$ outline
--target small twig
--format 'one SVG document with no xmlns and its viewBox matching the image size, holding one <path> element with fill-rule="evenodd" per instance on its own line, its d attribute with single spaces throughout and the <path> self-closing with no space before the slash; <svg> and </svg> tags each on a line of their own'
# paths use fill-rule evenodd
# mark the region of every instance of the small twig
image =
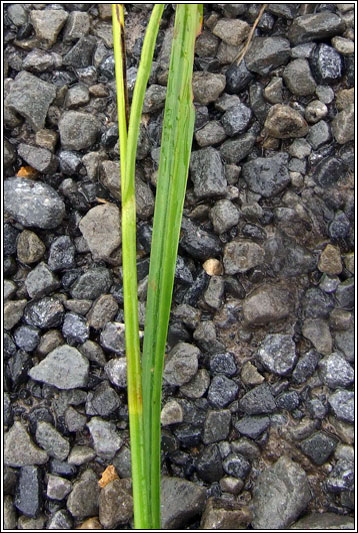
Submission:
<svg viewBox="0 0 358 533">
<path fill-rule="evenodd" d="M 250 45 L 253 38 L 254 33 L 257 26 L 268 4 L 262 4 L 262 7 L 261 7 L 258 15 L 254 22 L 254 23 L 250 31 L 245 45 L 243 49 L 235 59 L 234 62 L 237 62 L 237 66 L 239 66 L 241 62 L 244 58 Z"/>
</svg>

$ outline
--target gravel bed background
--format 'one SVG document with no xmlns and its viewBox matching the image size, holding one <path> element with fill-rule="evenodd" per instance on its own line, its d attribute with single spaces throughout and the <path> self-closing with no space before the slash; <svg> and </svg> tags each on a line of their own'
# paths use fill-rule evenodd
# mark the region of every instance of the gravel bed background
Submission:
<svg viewBox="0 0 358 533">
<path fill-rule="evenodd" d="M 353 435 L 354 293 L 354 17 L 353 4 L 290 4 L 269 4 L 256 29 L 251 46 L 239 67 L 235 62 L 262 4 L 205 4 L 204 28 L 197 41 L 193 83 L 196 124 L 177 266 L 163 387 L 163 529 L 353 529 L 354 491 Z M 132 510 L 121 265 L 119 162 L 110 4 L 27 4 L 6 4 L 4 15 L 5 60 L 4 305 L 5 386 L 4 529 L 76 529 L 132 529 Z M 137 157 L 138 269 L 141 328 L 144 313 L 155 188 L 174 11 L 171 4 L 165 9 L 145 104 Z M 128 82 L 133 91 L 144 31 L 153 4 L 127 4 Z M 101 487 L 98 482 L 107 467 L 112 464 L 118 477 Z"/>
</svg>

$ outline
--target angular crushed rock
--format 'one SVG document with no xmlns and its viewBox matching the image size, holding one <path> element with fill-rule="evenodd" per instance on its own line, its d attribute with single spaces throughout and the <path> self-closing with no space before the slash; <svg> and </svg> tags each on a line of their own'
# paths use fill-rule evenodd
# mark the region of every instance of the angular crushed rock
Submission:
<svg viewBox="0 0 358 533">
<path fill-rule="evenodd" d="M 4 461 L 6 465 L 17 467 L 21 467 L 29 465 L 43 464 L 47 462 L 49 458 L 46 452 L 35 445 L 21 422 L 16 421 L 10 430 L 4 434 Z"/>
</svg>

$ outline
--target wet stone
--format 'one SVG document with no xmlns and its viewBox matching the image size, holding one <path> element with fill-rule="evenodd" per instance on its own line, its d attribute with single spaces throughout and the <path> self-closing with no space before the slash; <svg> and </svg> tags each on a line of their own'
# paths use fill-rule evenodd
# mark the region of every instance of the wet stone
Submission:
<svg viewBox="0 0 358 533">
<path fill-rule="evenodd" d="M 256 141 L 256 136 L 252 133 L 248 132 L 240 136 L 236 139 L 231 139 L 224 142 L 220 147 L 220 153 L 223 159 L 229 163 L 233 163 L 237 164 L 242 160 L 249 154 L 253 147 Z"/>
<path fill-rule="evenodd" d="M 235 62 L 234 64 L 230 65 L 225 74 L 226 78 L 226 91 L 230 94 L 238 94 L 246 88 L 250 82 L 255 76 L 247 69 L 245 61 L 243 59 L 238 67 Z"/>
<path fill-rule="evenodd" d="M 227 353 L 215 354 L 211 356 L 209 362 L 210 370 L 213 375 L 218 374 L 223 374 L 227 376 L 232 376 L 236 373 L 237 369 L 234 355 L 229 352 L 225 352 Z"/>
<path fill-rule="evenodd" d="M 37 424 L 36 433 L 36 440 L 39 445 L 46 451 L 49 456 L 59 460 L 64 461 L 67 457 L 69 453 L 70 449 L 70 445 L 68 440 L 62 437 L 60 433 L 53 426 L 47 422 L 43 421 L 39 421 Z"/>
<path fill-rule="evenodd" d="M 89 337 L 89 327 L 85 319 L 79 315 L 75 313 L 66 313 L 64 319 L 62 327 L 62 333 L 69 345 L 73 345 L 77 343 L 84 343 Z"/>
<path fill-rule="evenodd" d="M 288 64 L 283 73 L 283 78 L 286 85 L 293 94 L 300 96 L 305 96 L 309 95 L 314 94 L 316 87 L 316 83 L 311 73 L 309 63 L 306 59 L 295 59 Z M 278 101 L 273 103 L 279 103 Z"/>
<path fill-rule="evenodd" d="M 314 172 L 313 177 L 317 184 L 324 188 L 332 186 L 342 177 L 345 175 L 346 168 L 345 164 L 342 159 L 334 157 L 329 156 L 322 159 L 318 164 Z"/>
<path fill-rule="evenodd" d="M 30 271 L 26 278 L 25 282 L 25 286 L 28 294 L 31 298 L 39 298 L 46 295 L 50 293 L 60 285 L 57 279 L 49 269 L 45 263 L 41 262 L 34 269 Z"/>
<path fill-rule="evenodd" d="M 188 218 L 183 217 L 182 222 L 182 235 L 180 241 L 180 246 L 192 257 L 200 261 L 204 261 L 209 258 L 217 257 L 221 251 L 221 243 L 217 236 L 202 229 Z M 207 276 L 205 272 L 204 273 L 203 279 L 198 279 L 198 285 L 206 284 Z M 189 290 L 193 293 L 195 286 L 195 281 Z M 183 302 L 193 305 L 193 302 L 187 299 Z M 200 286 L 200 293 L 203 288 L 203 286 Z"/>
<path fill-rule="evenodd" d="M 60 168 L 62 173 L 71 176 L 78 176 L 81 168 L 82 164 L 80 156 L 76 153 L 71 151 L 63 150 L 59 154 L 59 158 Z"/>
<path fill-rule="evenodd" d="M 304 137 L 308 132 L 308 127 L 306 122 L 300 113 L 287 105 L 275 104 L 269 111 L 265 123 L 265 129 L 268 135 L 275 138 L 282 139 L 300 137 Z"/>
<path fill-rule="evenodd" d="M 312 72 L 318 83 L 323 84 L 335 83 L 342 77 L 342 59 L 338 52 L 333 48 L 321 42 L 314 50 L 310 59 Z"/>
<path fill-rule="evenodd" d="M 318 431 L 309 437 L 303 440 L 299 445 L 304 454 L 310 458 L 314 464 L 321 465 L 327 461 L 334 451 L 337 445 L 337 439 L 334 437 L 322 431 Z"/>
<path fill-rule="evenodd" d="M 324 39 L 335 36 L 343 32 L 344 28 L 344 25 L 341 18 L 327 10 L 318 13 L 303 15 L 295 18 L 289 30 L 288 35 L 291 42 L 295 45 L 319 39 Z"/>
<path fill-rule="evenodd" d="M 100 336 L 100 342 L 103 348 L 114 352 L 124 357 L 125 351 L 124 325 L 124 324 L 116 322 L 107 323 Z"/>
<path fill-rule="evenodd" d="M 190 165 L 191 178 L 194 184 L 194 190 L 195 194 L 199 199 L 224 195 L 226 190 L 226 182 L 224 170 L 220 157 L 219 152 L 213 148 L 209 147 L 192 153 Z"/>
<path fill-rule="evenodd" d="M 46 463 L 48 460 L 48 456 L 46 452 L 34 444 L 22 423 L 17 421 L 16 421 L 12 427 L 4 436 L 4 464 L 15 467 L 21 467 L 29 465 L 40 465 Z"/>
<path fill-rule="evenodd" d="M 348 423 L 353 424 L 354 422 L 354 391 L 337 390 L 328 397 L 328 402 L 333 413 L 338 419 Z"/>
<path fill-rule="evenodd" d="M 208 399 L 211 404 L 215 407 L 219 408 L 223 408 L 230 404 L 234 400 L 236 399 L 239 388 L 239 386 L 232 380 L 223 375 L 215 376 L 214 377 L 211 382 L 208 392 Z"/>
<path fill-rule="evenodd" d="M 221 441 L 226 439 L 229 433 L 231 418 L 231 414 L 229 410 L 217 410 L 215 411 L 208 411 L 208 413 L 205 420 L 204 427 L 203 437 L 202 437 L 204 444 L 209 444 Z"/>
<path fill-rule="evenodd" d="M 239 402 L 239 406 L 242 411 L 247 415 L 254 415 L 267 414 L 276 411 L 276 405 L 270 386 L 264 383 L 254 388 L 249 391 L 243 396 Z"/>
<path fill-rule="evenodd" d="M 206 369 L 199 369 L 195 376 L 188 382 L 180 387 L 181 393 L 186 397 L 195 399 L 200 398 L 204 395 L 208 388 L 210 383 L 210 378 L 209 374 Z"/>
<path fill-rule="evenodd" d="M 248 475 L 251 469 L 250 462 L 242 455 L 238 453 L 233 454 L 229 454 L 223 462 L 223 468 L 226 474 L 244 480 Z"/>
<path fill-rule="evenodd" d="M 249 125 L 252 115 L 251 109 L 241 103 L 226 111 L 222 117 L 221 122 L 227 135 L 232 136 L 245 132 Z"/>
<path fill-rule="evenodd" d="M 42 477 L 40 469 L 36 466 L 25 466 L 21 468 L 19 476 L 14 500 L 14 504 L 18 511 L 28 517 L 36 517 L 41 510 L 42 502 Z"/>
<path fill-rule="evenodd" d="M 44 148 L 40 148 L 29 145 L 22 143 L 20 143 L 18 147 L 18 154 L 26 163 L 40 172 L 46 174 L 53 174 L 57 171 L 58 162 L 57 158 L 48 150 Z"/>
<path fill-rule="evenodd" d="M 283 409 L 288 411 L 292 411 L 298 407 L 300 402 L 299 394 L 295 391 L 288 391 L 290 392 L 285 392 L 279 395 L 276 399 L 276 404 L 279 409 Z"/>
<path fill-rule="evenodd" d="M 36 349 L 40 339 L 39 330 L 36 328 L 30 326 L 22 325 L 14 331 L 14 339 L 17 346 L 22 350 L 27 352 L 31 352 Z"/>
<path fill-rule="evenodd" d="M 120 388 L 126 388 L 127 384 L 127 362 L 126 358 L 122 357 L 120 358 L 115 358 L 108 361 L 105 365 L 105 371 L 111 383 Z"/>
<path fill-rule="evenodd" d="M 34 132 L 44 128 L 46 118 L 49 107 L 56 95 L 56 90 L 54 86 L 27 72 L 23 71 L 17 75 L 13 84 L 12 84 L 10 92 L 5 101 L 5 105 L 12 111 L 19 114 L 27 120 Z"/>
<path fill-rule="evenodd" d="M 46 524 L 47 529 L 71 529 L 73 524 L 72 525 L 72 520 L 69 514 L 69 513 L 62 509 L 60 509 L 52 514 Z"/>
<path fill-rule="evenodd" d="M 258 350 L 256 355 L 260 362 L 271 372 L 281 375 L 288 375 L 292 370 L 296 361 L 295 343 L 290 335 L 270 334 L 265 337 Z"/>
<path fill-rule="evenodd" d="M 324 292 L 319 288 L 312 287 L 306 291 L 304 295 L 302 300 L 302 304 L 303 310 L 305 317 L 310 318 L 327 318 L 329 314 L 333 308 L 334 304 L 332 297 Z"/>
<path fill-rule="evenodd" d="M 256 37 L 253 41 L 245 57 L 246 65 L 248 70 L 255 72 L 261 75 L 265 75 L 269 73 L 277 67 L 286 63 L 290 56 L 290 45 L 287 39 L 280 37 Z"/>
<path fill-rule="evenodd" d="M 87 382 L 89 364 L 87 359 L 75 348 L 65 345 L 57 348 L 48 354 L 47 357 L 29 371 L 29 376 L 34 380 L 43 382 L 49 385 L 53 385 L 59 389 L 71 389 L 86 386 Z"/>
<path fill-rule="evenodd" d="M 35 300 L 27 304 L 24 313 L 24 319 L 27 324 L 38 327 L 42 329 L 46 329 L 59 326 L 62 322 L 64 311 L 63 306 L 59 300 L 49 297 L 44 297 L 39 300 Z"/>
<path fill-rule="evenodd" d="M 94 300 L 102 294 L 108 293 L 112 283 L 112 278 L 109 270 L 103 267 L 92 267 L 80 276 L 77 279 L 71 287 L 71 295 L 73 298 Z"/>
<path fill-rule="evenodd" d="M 322 119 L 326 117 L 328 113 L 328 109 L 325 104 L 318 100 L 313 100 L 307 105 L 305 110 L 304 115 L 307 121 L 312 124 L 315 124 Z M 307 139 L 313 147 L 312 142 L 317 135 L 318 127 L 315 128 L 311 127 L 308 134 Z"/>
<path fill-rule="evenodd" d="M 211 444 L 204 449 L 196 461 L 196 468 L 199 478 L 200 478 L 208 483 L 212 483 L 220 480 L 223 475 L 223 469 L 222 465 L 220 452 L 216 444 Z"/>
<path fill-rule="evenodd" d="M 103 527 L 107 529 L 112 529 L 121 525 L 129 522 L 133 515 L 133 499 L 131 493 L 131 479 L 116 479 L 109 482 L 101 491 L 99 497 L 99 520 Z"/>
<path fill-rule="evenodd" d="M 70 237 L 64 235 L 55 239 L 51 244 L 49 253 L 48 264 L 49 268 L 53 271 L 59 271 L 59 270 L 71 268 L 75 266 L 75 247 L 71 241 Z"/>
<path fill-rule="evenodd" d="M 4 186 L 4 204 L 6 207 L 6 211 L 25 227 L 36 227 L 44 229 L 51 229 L 56 227 L 61 223 L 65 213 L 65 205 L 55 190 L 50 186 L 44 183 L 37 182 L 30 179 L 13 178 L 5 180 Z"/>
<path fill-rule="evenodd" d="M 353 383 L 354 377 L 354 372 L 351 366 L 340 353 L 333 353 L 320 360 L 319 365 L 319 371 L 322 381 L 331 388 L 334 389 L 338 387 L 347 387 Z"/>
<path fill-rule="evenodd" d="M 62 116 L 58 124 L 62 148 L 66 150 L 81 150 L 90 147 L 96 141 L 100 127 L 100 125 L 97 119 L 88 113 L 73 111 L 66 111 Z"/>
</svg>

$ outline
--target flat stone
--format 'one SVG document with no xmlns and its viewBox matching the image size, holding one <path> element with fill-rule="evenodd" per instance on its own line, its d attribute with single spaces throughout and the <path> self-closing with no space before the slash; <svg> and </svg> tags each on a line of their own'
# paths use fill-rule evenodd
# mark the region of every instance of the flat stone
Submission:
<svg viewBox="0 0 358 533">
<path fill-rule="evenodd" d="M 43 382 L 49 385 L 53 385 L 59 389 L 72 389 L 86 386 L 88 377 L 89 363 L 87 359 L 75 348 L 65 345 L 57 348 L 48 354 L 41 362 L 30 369 L 29 376 L 34 380 Z"/>
<path fill-rule="evenodd" d="M 288 40 L 281 37 L 255 37 L 245 57 L 246 65 L 248 70 L 255 72 L 261 75 L 266 75 L 279 66 L 285 64 L 289 60 L 290 54 L 290 45 Z"/>
<path fill-rule="evenodd" d="M 200 350 L 191 344 L 181 342 L 174 347 L 169 353 L 165 362 L 164 373 L 163 375 L 166 382 L 172 385 L 180 386 L 190 381 L 196 373 L 198 369 L 198 357 L 200 353 Z"/>
<path fill-rule="evenodd" d="M 49 456 L 59 460 L 64 461 L 67 457 L 69 453 L 70 449 L 70 444 L 68 440 L 62 437 L 62 435 L 55 429 L 53 425 L 45 421 L 38 421 L 36 429 L 36 440 L 39 445 L 46 451 Z"/>
<path fill-rule="evenodd" d="M 330 332 L 329 327 L 326 321 L 320 318 L 307 318 L 304 322 L 302 329 L 302 333 L 306 338 L 310 340 L 315 348 L 319 353 L 326 354 L 330 354 L 332 351 L 332 338 Z"/>
<path fill-rule="evenodd" d="M 34 10 L 30 11 L 30 18 L 35 31 L 36 36 L 39 40 L 44 41 L 47 47 L 52 46 L 55 42 L 68 17 L 68 13 L 64 10 L 60 9 L 60 10 L 47 9 L 45 10 Z"/>
<path fill-rule="evenodd" d="M 11 178 L 4 181 L 4 205 L 7 213 L 12 216 L 25 227 L 37 227 L 43 229 L 52 229 L 56 227 L 61 223 L 65 213 L 65 206 L 62 200 L 55 190 L 49 185 L 29 179 L 15 178 Z"/>
<path fill-rule="evenodd" d="M 113 204 L 107 203 L 106 204 L 97 206 L 89 210 L 80 222 L 79 227 L 88 245 L 95 260 L 101 259 L 110 260 L 111 254 L 121 245 L 121 235 L 120 212 L 117 206 Z"/>
<path fill-rule="evenodd" d="M 213 34 L 229 45 L 236 46 L 240 45 L 246 38 L 251 27 L 246 22 L 239 19 L 223 19 L 219 19 L 213 29 Z"/>
<path fill-rule="evenodd" d="M 251 242 L 248 240 L 241 240 L 239 241 L 233 241 L 225 245 L 223 261 L 225 272 L 227 274 L 232 274 L 243 273 L 262 263 L 264 259 L 264 251 L 262 247 L 255 243 Z"/>
<path fill-rule="evenodd" d="M 312 497 L 306 473 L 299 465 L 286 456 L 282 456 L 279 460 L 260 474 L 253 489 L 253 496 L 252 505 L 253 519 L 251 523 L 254 529 L 284 529 L 294 522 L 298 517 L 306 508 Z"/>
<path fill-rule="evenodd" d="M 34 444 L 22 423 L 17 421 L 16 421 L 10 430 L 4 434 L 4 461 L 6 465 L 17 467 L 21 467 L 29 465 L 40 465 L 46 463 L 49 457 L 47 453 Z"/>
<path fill-rule="evenodd" d="M 326 39 L 338 35 L 344 31 L 344 24 L 339 16 L 327 10 L 325 10 L 319 13 L 303 15 L 295 18 L 288 32 L 288 36 L 290 40 L 294 45 L 320 39 Z"/>
<path fill-rule="evenodd" d="M 58 124 L 62 148 L 68 150 L 81 150 L 89 147 L 95 143 L 100 129 L 100 125 L 97 119 L 88 113 L 73 111 L 66 111 L 62 116 Z"/>
<path fill-rule="evenodd" d="M 308 132 L 308 125 L 300 113 L 287 105 L 276 104 L 269 111 L 264 125 L 267 134 L 275 138 L 284 139 L 291 138 L 304 137 Z"/>
<path fill-rule="evenodd" d="M 243 313 L 244 319 L 248 325 L 263 325 L 281 320 L 288 317 L 291 311 L 292 303 L 288 291 L 280 287 L 268 284 L 269 285 L 263 285 L 250 293 L 245 299 L 243 305 Z"/>
<path fill-rule="evenodd" d="M 193 72 L 193 84 L 194 102 L 201 104 L 206 105 L 212 102 L 215 102 L 222 92 L 224 91 L 226 83 L 226 77 L 220 74 L 216 74 L 209 72 Z"/>
<path fill-rule="evenodd" d="M 35 517 L 39 514 L 42 504 L 42 495 L 43 485 L 41 471 L 38 466 L 32 466 L 25 466 L 21 468 L 14 500 L 14 505 L 20 513 L 29 517 Z"/>
<path fill-rule="evenodd" d="M 63 37 L 64 42 L 70 42 L 75 41 L 80 38 L 88 34 L 90 27 L 90 18 L 87 12 L 72 11 L 69 15 L 67 20 Z"/>
<path fill-rule="evenodd" d="M 279 194 L 290 182 L 290 178 L 287 166 L 287 154 L 279 151 L 277 154 L 271 157 L 261 158 L 259 157 L 242 165 L 242 175 L 251 190 L 267 198 Z"/>
</svg>

